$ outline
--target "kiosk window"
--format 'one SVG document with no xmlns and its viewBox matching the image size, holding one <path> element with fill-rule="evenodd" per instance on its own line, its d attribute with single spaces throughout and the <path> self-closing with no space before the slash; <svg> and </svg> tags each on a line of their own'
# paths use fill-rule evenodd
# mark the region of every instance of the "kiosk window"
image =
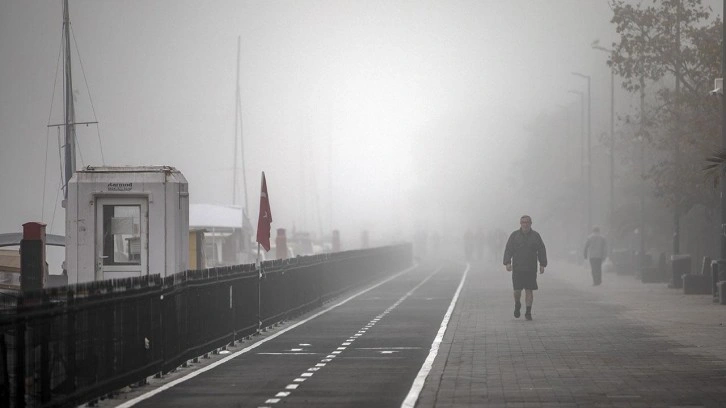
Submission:
<svg viewBox="0 0 726 408">
<path fill-rule="evenodd" d="M 104 205 L 103 208 L 103 265 L 141 265 L 141 247 L 140 224 L 141 207 L 138 205 Z"/>
</svg>

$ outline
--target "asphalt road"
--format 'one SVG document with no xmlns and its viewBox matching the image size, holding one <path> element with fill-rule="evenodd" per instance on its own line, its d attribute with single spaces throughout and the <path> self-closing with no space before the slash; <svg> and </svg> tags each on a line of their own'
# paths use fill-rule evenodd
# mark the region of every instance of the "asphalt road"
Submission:
<svg viewBox="0 0 726 408">
<path fill-rule="evenodd" d="M 463 281 L 467 267 L 462 264 L 448 263 L 444 265 L 431 265 L 416 267 L 376 286 L 348 294 L 332 302 L 319 311 L 260 340 L 252 340 L 200 372 L 191 368 L 178 378 L 126 402 L 122 407 L 273 407 L 281 405 L 307 407 L 400 407 L 409 393 L 416 394 L 415 381 L 427 359 L 432 360 L 431 349 L 439 333 L 443 334 L 442 324 Z"/>
</svg>

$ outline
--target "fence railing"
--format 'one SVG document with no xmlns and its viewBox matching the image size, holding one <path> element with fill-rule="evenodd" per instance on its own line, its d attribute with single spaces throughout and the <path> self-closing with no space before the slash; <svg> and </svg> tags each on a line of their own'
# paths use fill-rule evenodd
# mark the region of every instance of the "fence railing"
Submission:
<svg viewBox="0 0 726 408">
<path fill-rule="evenodd" d="M 156 374 L 169 372 L 187 361 L 253 334 L 257 331 L 315 308 L 344 291 L 409 267 L 412 261 L 411 245 L 400 245 L 264 262 L 260 273 L 253 264 L 187 271 L 163 279 L 159 275 L 73 285 L 25 294 L 18 298 L 17 308 L 0 310 L 0 407 L 71 407 L 90 401 Z"/>
</svg>

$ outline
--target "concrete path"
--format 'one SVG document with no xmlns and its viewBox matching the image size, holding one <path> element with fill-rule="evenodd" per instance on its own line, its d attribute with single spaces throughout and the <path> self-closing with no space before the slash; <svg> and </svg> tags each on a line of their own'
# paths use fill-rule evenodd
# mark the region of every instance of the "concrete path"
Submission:
<svg viewBox="0 0 726 408">
<path fill-rule="evenodd" d="M 602 286 L 592 287 L 588 268 L 554 262 L 538 280 L 540 289 L 535 294 L 533 321 L 514 318 L 510 276 L 502 266 L 478 264 L 473 267 L 442 344 L 442 348 L 418 402 L 417 407 L 543 407 L 580 406 L 677 407 L 726 406 L 726 306 L 714 304 L 709 295 L 683 295 L 682 290 L 668 289 L 665 284 L 644 284 L 632 277 L 605 273 Z"/>
</svg>

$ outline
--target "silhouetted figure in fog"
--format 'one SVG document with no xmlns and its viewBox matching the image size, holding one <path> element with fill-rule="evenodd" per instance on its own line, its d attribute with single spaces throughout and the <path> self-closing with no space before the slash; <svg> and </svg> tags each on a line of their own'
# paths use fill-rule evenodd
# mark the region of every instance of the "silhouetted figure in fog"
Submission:
<svg viewBox="0 0 726 408">
<path fill-rule="evenodd" d="M 503 262 L 507 271 L 512 271 L 512 278 L 515 304 L 514 317 L 519 319 L 521 306 L 521 291 L 525 290 L 526 311 L 525 316 L 527 320 L 532 320 L 531 312 L 533 301 L 533 291 L 538 289 L 537 282 L 537 265 L 539 261 L 539 273 L 543 274 L 547 263 L 546 250 L 542 239 L 539 233 L 531 229 L 532 221 L 531 216 L 523 215 L 520 219 L 520 228 L 510 235 L 505 248 Z"/>
<path fill-rule="evenodd" d="M 500 259 L 502 255 L 500 253 L 505 245 L 507 237 L 505 232 L 497 227 L 492 233 L 493 236 L 492 241 L 493 248 L 492 252 L 494 255 L 495 260 Z"/>
<path fill-rule="evenodd" d="M 468 263 L 472 260 L 472 256 L 474 249 L 474 235 L 470 229 L 467 229 L 464 235 L 464 246 L 465 258 Z"/>
<path fill-rule="evenodd" d="M 440 248 L 440 236 L 437 231 L 434 231 L 432 237 L 431 241 L 432 245 L 432 253 L 433 253 L 435 257 L 439 256 Z"/>
<path fill-rule="evenodd" d="M 483 230 L 480 226 L 477 231 L 475 239 L 476 241 L 476 248 L 477 260 L 479 261 L 483 260 L 484 252 L 486 244 L 486 237 Z"/>
<path fill-rule="evenodd" d="M 593 286 L 597 286 L 601 284 L 602 280 L 602 264 L 607 255 L 607 241 L 600 233 L 600 228 L 596 226 L 592 229 L 592 234 L 589 235 L 585 244 L 584 251 L 584 258 L 590 260 L 591 268 L 591 273 L 593 280 Z"/>
<path fill-rule="evenodd" d="M 427 232 L 421 230 L 416 232 L 415 237 L 415 245 L 414 249 L 416 254 L 419 259 L 425 258 L 427 254 Z"/>
</svg>

